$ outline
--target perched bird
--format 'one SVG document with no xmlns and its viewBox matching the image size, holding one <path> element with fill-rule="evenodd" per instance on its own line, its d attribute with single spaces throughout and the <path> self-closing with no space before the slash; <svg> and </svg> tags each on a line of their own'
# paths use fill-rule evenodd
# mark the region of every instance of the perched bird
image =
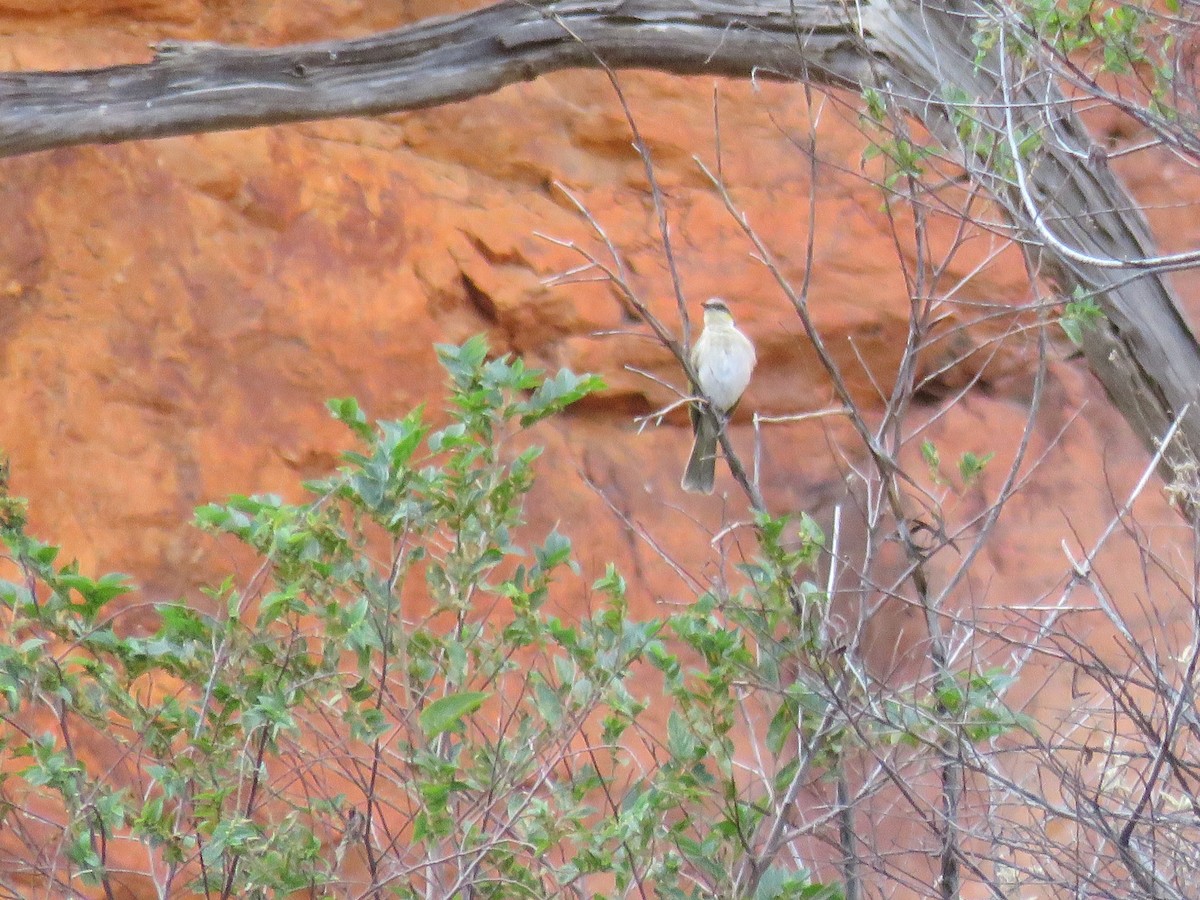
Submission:
<svg viewBox="0 0 1200 900">
<path fill-rule="evenodd" d="M 756 356 L 753 344 L 736 326 L 727 304 L 719 298 L 711 298 L 704 303 L 704 327 L 690 354 L 690 360 L 697 377 L 699 392 L 712 404 L 693 403 L 690 411 L 695 440 L 681 484 L 684 490 L 712 494 L 715 478 L 715 466 L 718 438 L 724 418 L 736 405 L 748 383 L 756 363 Z"/>
</svg>

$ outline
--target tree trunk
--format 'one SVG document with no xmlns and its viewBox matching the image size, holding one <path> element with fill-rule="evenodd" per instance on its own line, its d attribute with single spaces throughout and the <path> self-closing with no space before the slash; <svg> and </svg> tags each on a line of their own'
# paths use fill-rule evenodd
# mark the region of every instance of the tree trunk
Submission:
<svg viewBox="0 0 1200 900">
<path fill-rule="evenodd" d="M 1038 270 L 1067 294 L 1079 286 L 1094 295 L 1106 321 L 1085 331 L 1084 351 L 1095 375 L 1147 447 L 1154 451 L 1170 424 L 1200 397 L 1200 350 L 1161 272 L 1150 264 L 1155 249 L 1145 222 L 1045 70 L 1012 71 L 1003 40 L 981 61 L 972 38 L 978 28 L 1003 24 L 1004 10 L 957 0 L 936 4 L 895 0 L 854 4 L 816 0 L 509 0 L 481 10 L 355 40 L 262 50 L 198 43 L 160 43 L 152 63 L 85 72 L 0 74 L 0 156 L 84 143 L 107 142 L 343 116 L 364 116 L 460 101 L 556 70 L 599 67 L 652 69 L 675 73 L 806 80 L 819 85 L 878 90 L 918 119 L 994 194 Z M 1200 410 L 1193 409 L 1182 421 L 1172 446 L 1163 454 L 1162 472 L 1188 518 L 1196 519 L 1195 461 L 1200 442 Z M 987 155 L 959 140 L 964 114 L 996 136 Z M 1029 154 L 996 152 L 1034 132 L 1043 138 Z"/>
</svg>

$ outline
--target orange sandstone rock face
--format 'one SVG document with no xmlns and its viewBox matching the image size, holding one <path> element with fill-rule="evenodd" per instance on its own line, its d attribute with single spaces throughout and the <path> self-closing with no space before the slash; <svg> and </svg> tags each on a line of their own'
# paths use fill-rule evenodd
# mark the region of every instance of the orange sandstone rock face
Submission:
<svg viewBox="0 0 1200 900">
<path fill-rule="evenodd" d="M 36 518 L 90 565 L 129 569 L 158 596 L 176 596 L 220 567 L 186 523 L 193 505 L 236 491 L 296 492 L 299 479 L 331 467 L 346 438 L 321 407 L 325 397 L 353 393 L 377 417 L 396 415 L 441 391 L 432 345 L 486 331 L 497 350 L 519 352 L 538 365 L 600 371 L 610 383 L 609 403 L 588 406 L 593 422 L 612 430 L 587 443 L 572 439 L 580 418 L 562 426 L 568 474 L 582 463 L 642 484 L 626 501 L 651 512 L 653 530 L 683 526 L 689 512 L 718 506 L 678 495 L 676 470 L 687 453 L 684 415 L 637 435 L 630 417 L 678 398 L 628 365 L 680 386 L 680 374 L 663 349 L 632 333 L 612 290 L 593 283 L 546 284 L 583 261 L 555 240 L 604 252 L 574 204 L 585 207 L 624 254 L 633 285 L 659 315 L 676 322 L 676 305 L 642 163 L 631 150 L 628 124 L 603 76 L 568 73 L 453 107 L 371 121 L 345 121 L 51 152 L 10 161 L 0 205 L 11 223 L 0 282 L 5 291 L 3 443 L 13 456 L 17 489 L 32 496 Z M 721 83 L 723 174 L 794 284 L 804 276 L 810 195 L 816 202 L 810 306 L 857 399 L 873 405 L 903 348 L 907 314 L 902 277 L 877 191 L 855 176 L 863 141 L 846 128 L 821 137 L 821 179 L 814 190 L 807 161 L 786 138 L 807 135 L 808 115 L 794 87 Z M 692 312 L 709 294 L 728 296 L 758 344 L 761 366 L 742 408 L 775 415 L 823 408 L 832 396 L 793 310 L 691 157 L 716 163 L 710 80 L 629 74 L 624 87 L 654 157 L 670 215 L 673 253 Z M 804 505 L 807 485 L 839 477 L 825 440 L 849 435 L 843 422 L 830 418 L 803 427 L 775 425 L 764 432 L 763 481 L 786 492 L 784 506 Z M 970 290 L 990 299 L 1020 290 L 1020 271 L 996 269 L 973 280 Z M 604 548 L 615 557 L 627 551 L 623 528 L 613 520 Z M 684 539 L 682 553 L 698 561 L 710 552 L 699 536 Z M 544 486 L 550 522 L 558 486 Z M 808 446 L 800 471 L 787 450 Z M 80 26 L 72 36 L 86 47 L 89 32 Z"/>
<path fill-rule="evenodd" d="M 549 283 L 583 261 L 564 242 L 607 256 L 578 207 L 584 207 L 623 254 L 633 288 L 672 326 L 679 325 L 671 279 L 644 170 L 620 105 L 601 73 L 563 73 L 451 107 L 366 121 L 340 121 L 44 153 L 0 162 L 0 445 L 11 455 L 14 492 L 31 497 L 34 532 L 64 543 L 86 570 L 131 572 L 152 600 L 184 597 L 245 561 L 189 526 L 191 508 L 231 493 L 274 492 L 299 499 L 301 479 L 329 471 L 349 441 L 323 408 L 326 397 L 355 395 L 373 417 L 393 417 L 442 394 L 432 345 L 486 332 L 496 350 L 521 354 L 533 365 L 600 371 L 610 384 L 604 397 L 538 431 L 547 449 L 530 512 L 531 535 L 557 527 L 578 538 L 586 572 L 614 559 L 633 580 L 630 598 L 640 613 L 695 596 L 641 531 L 702 585 L 715 573 L 712 534 L 747 511 L 726 473 L 714 498 L 684 496 L 677 484 L 691 438 L 682 412 L 639 432 L 633 420 L 678 398 L 641 371 L 681 388 L 682 376 L 666 352 L 632 328 L 611 288 L 582 280 Z M 724 295 L 758 345 L 760 365 L 739 413 L 733 440 L 750 457 L 757 439 L 763 490 L 774 510 L 831 513 L 863 451 L 837 415 L 750 428 L 750 412 L 783 417 L 837 405 L 796 313 L 692 157 L 715 169 L 714 88 L 719 108 L 723 175 L 734 199 L 773 252 L 780 274 L 799 289 L 808 270 L 811 314 L 856 400 L 877 414 L 894 379 L 907 335 L 909 296 L 901 267 L 916 258 L 900 205 L 898 244 L 878 189 L 864 180 L 853 98 L 818 99 L 810 111 L 800 87 L 630 73 L 620 77 L 666 198 L 674 261 L 693 317 L 705 296 Z M 1079 363 L 1054 362 L 1030 443 L 1039 468 L 1016 496 L 964 589 L 1001 620 L 1003 606 L 1031 602 L 1060 583 L 1069 566 L 1060 545 L 1092 541 L 1147 459 Z M 1012 304 L 1030 298 L 1024 266 L 1011 248 L 988 261 L 999 241 L 977 234 L 927 292 L 950 295 L 946 336 L 921 359 L 925 373 L 941 373 L 913 410 L 912 430 L 926 419 L 950 474 L 925 483 L 963 523 L 998 486 L 1028 414 L 1036 341 L 1026 334 L 991 343 L 1011 323 L 1004 317 L 963 330 L 981 304 Z M 0 65 L 11 70 L 145 61 L 149 41 L 169 37 L 266 44 L 359 34 L 474 5 L 463 2 L 178 3 L 161 0 L 0 0 Z M 924 621 L 898 603 L 868 625 L 874 665 L 884 672 L 919 653 Z M 1116 597 L 1136 595 L 1141 577 L 1121 541 L 1101 563 Z M 959 489 L 952 464 L 962 452 L 998 453 L 979 488 Z M 1139 510 L 1169 538 L 1177 522 L 1155 489 Z M 1169 208 L 1158 216 L 1179 243 L 1195 245 L 1197 225 Z M 943 249 L 956 238 L 953 220 L 933 219 L 930 240 Z M 1162 179 L 1139 168 L 1134 186 L 1162 202 Z M 815 169 L 803 151 L 817 113 Z M 1039 707 L 1066 701 L 1052 690 L 1037 695 Z"/>
</svg>

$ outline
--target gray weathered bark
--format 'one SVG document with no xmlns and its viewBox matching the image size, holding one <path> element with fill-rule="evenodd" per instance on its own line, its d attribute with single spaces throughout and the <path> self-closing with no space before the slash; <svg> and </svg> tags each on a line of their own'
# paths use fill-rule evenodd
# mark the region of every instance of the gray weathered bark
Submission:
<svg viewBox="0 0 1200 900">
<path fill-rule="evenodd" d="M 919 119 L 995 194 L 1040 270 L 1068 291 L 1079 285 L 1094 293 L 1108 319 L 1086 333 L 1085 356 L 1115 404 L 1151 450 L 1172 421 L 1200 397 L 1200 350 L 1160 272 L 1142 263 L 1155 253 L 1152 238 L 1133 201 L 1093 150 L 1087 134 L 1042 70 L 1013 75 L 997 52 L 978 66 L 972 32 L 985 16 L 1003 16 L 1001 10 L 960 0 L 943 3 L 872 0 L 852 4 L 829 0 L 508 0 L 478 11 L 350 41 L 260 50 L 205 44 L 162 44 L 152 63 L 86 72 L 0 74 L 0 156 L 82 143 L 107 142 L 341 116 L 363 116 L 459 101 L 555 70 L 600 66 L 653 69 L 676 73 L 804 79 L 823 85 L 878 88 Z M 984 158 L 960 145 L 956 124 L 965 112 L 1001 138 L 1036 130 L 1045 136 L 1041 147 L 1023 160 L 1024 184 L 995 170 L 1003 154 Z M 1163 474 L 1194 521 L 1195 448 L 1200 448 L 1200 411 L 1193 410 L 1182 422 L 1174 446 L 1163 456 Z"/>
<path fill-rule="evenodd" d="M 356 40 L 260 50 L 203 43 L 161 43 L 153 63 L 85 72 L 0 74 L 0 156 L 80 143 L 114 141 L 345 116 L 361 116 L 439 105 L 487 93 L 561 69 L 598 67 L 600 58 L 614 68 L 645 68 L 677 73 L 800 78 L 810 74 L 818 82 L 852 86 L 870 77 L 868 62 L 854 46 L 854 33 L 843 9 L 834 2 L 647 0 L 593 0 L 529 3 L 516 0 L 457 17 L 435 19 L 398 30 Z"/>
</svg>

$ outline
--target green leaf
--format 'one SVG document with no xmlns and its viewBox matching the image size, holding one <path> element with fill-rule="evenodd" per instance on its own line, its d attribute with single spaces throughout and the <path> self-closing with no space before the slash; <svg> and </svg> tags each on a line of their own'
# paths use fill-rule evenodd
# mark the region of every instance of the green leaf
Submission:
<svg viewBox="0 0 1200 900">
<path fill-rule="evenodd" d="M 326 405 L 334 418 L 351 428 L 361 439 L 368 440 L 373 437 L 373 432 L 367 421 L 367 417 L 354 397 L 348 398 L 334 398 L 327 401 Z"/>
<path fill-rule="evenodd" d="M 823 530 L 815 519 L 806 512 L 801 512 L 798 535 L 802 542 L 802 554 L 809 563 L 815 561 L 816 555 L 825 545 L 826 536 Z"/>
<path fill-rule="evenodd" d="M 1074 293 L 1074 299 L 1065 304 L 1064 310 L 1059 320 L 1060 327 L 1075 346 L 1082 346 L 1084 335 L 1087 330 L 1096 327 L 1105 319 L 1105 315 L 1093 298 L 1082 289 L 1077 287 Z"/>
<path fill-rule="evenodd" d="M 31 540 L 29 545 L 28 554 L 31 559 L 35 562 L 47 566 L 54 562 L 59 552 L 60 548 L 54 545 L 46 544 Z"/>
<path fill-rule="evenodd" d="M 478 710 L 490 695 L 490 693 L 474 691 L 452 694 L 432 702 L 420 713 L 419 724 L 427 737 L 434 737 L 446 731 L 458 728 L 462 718 Z"/>
<path fill-rule="evenodd" d="M 451 376 L 454 383 L 460 387 L 467 387 L 474 381 L 477 372 L 485 361 L 489 349 L 485 335 L 475 335 L 461 345 L 441 344 L 435 345 L 435 350 L 442 365 Z"/>
<path fill-rule="evenodd" d="M 546 379 L 522 407 L 521 425 L 527 427 L 533 423 L 557 412 L 587 395 L 603 389 L 605 384 L 599 376 L 590 374 L 578 375 L 563 367 L 555 376 Z"/>
<path fill-rule="evenodd" d="M 543 678 L 539 677 L 533 680 L 533 692 L 532 696 L 533 702 L 539 714 L 552 729 L 558 727 L 563 717 L 563 708 L 558 696 L 545 682 Z"/>
<path fill-rule="evenodd" d="M 940 465 L 940 454 L 935 445 L 930 440 L 924 440 L 921 445 L 921 454 L 923 459 L 931 471 L 935 471 Z"/>
<path fill-rule="evenodd" d="M 157 606 L 160 622 L 157 636 L 168 641 L 178 643 L 186 641 L 205 641 L 210 633 L 210 627 L 194 609 L 183 605 L 163 603 Z"/>
<path fill-rule="evenodd" d="M 695 736 L 681 717 L 676 711 L 672 710 L 668 718 L 668 749 L 676 760 L 683 762 L 687 762 L 696 758 L 698 745 Z"/>
<path fill-rule="evenodd" d="M 958 470 L 964 484 L 968 486 L 978 479 L 987 465 L 995 455 L 994 452 L 979 456 L 970 452 L 965 452 L 958 462 Z"/>
<path fill-rule="evenodd" d="M 384 421 L 379 423 L 381 432 L 380 447 L 387 455 L 393 470 L 406 466 L 428 430 L 421 422 L 423 408 L 419 407 L 402 420 L 394 421 Z"/>
<path fill-rule="evenodd" d="M 429 439 L 428 444 L 430 450 L 435 453 L 446 451 L 471 443 L 471 438 L 467 433 L 466 426 L 461 423 L 454 423 L 432 434 Z"/>
<path fill-rule="evenodd" d="M 798 699 L 788 696 L 780 705 L 768 726 L 767 739 L 768 749 L 778 756 L 783 750 L 786 743 L 795 736 L 800 729 L 800 709 Z"/>
<path fill-rule="evenodd" d="M 570 561 L 572 545 L 570 539 L 563 535 L 555 529 L 547 537 L 543 545 L 534 549 L 538 569 L 543 573 Z"/>
<path fill-rule="evenodd" d="M 360 703 L 373 696 L 375 692 L 373 684 L 365 679 L 361 679 L 348 690 L 349 697 L 356 702 Z"/>
<path fill-rule="evenodd" d="M 127 576 L 117 573 L 106 574 L 97 581 L 75 573 L 69 573 L 59 576 L 59 586 L 78 592 L 82 602 L 75 607 L 88 621 L 106 604 L 113 598 L 129 593 L 132 589 L 127 582 Z"/>
</svg>

